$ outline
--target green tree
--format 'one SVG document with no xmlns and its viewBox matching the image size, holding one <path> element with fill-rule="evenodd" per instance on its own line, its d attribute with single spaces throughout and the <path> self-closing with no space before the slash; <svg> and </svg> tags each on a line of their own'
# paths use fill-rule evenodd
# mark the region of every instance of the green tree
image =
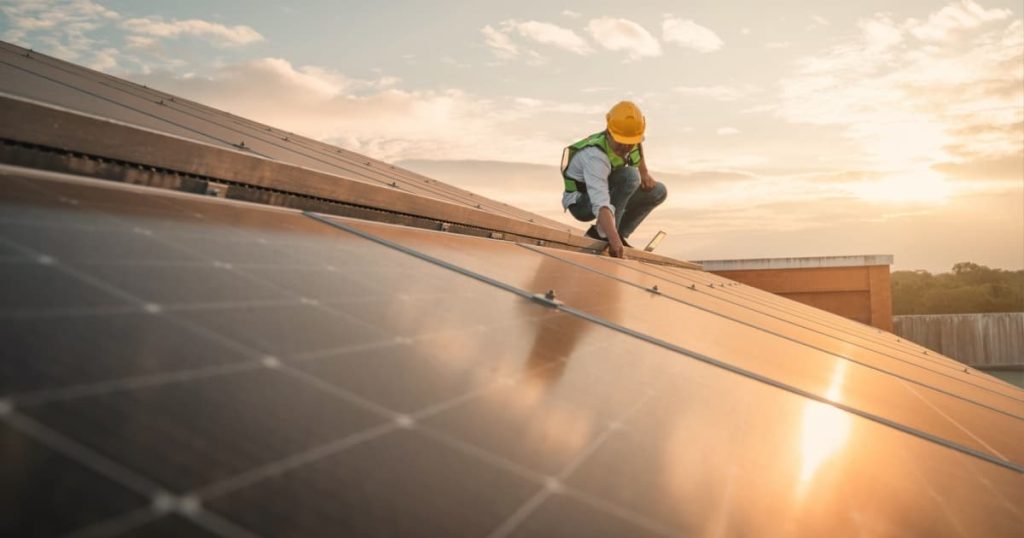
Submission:
<svg viewBox="0 0 1024 538">
<path fill-rule="evenodd" d="M 897 315 L 918 314 L 1005 312 L 1024 311 L 1024 270 L 1012 271 L 991 268 L 971 262 L 961 262 L 953 265 L 951 272 L 934 275 L 926 271 L 897 271 L 892 273 L 893 314 Z"/>
</svg>

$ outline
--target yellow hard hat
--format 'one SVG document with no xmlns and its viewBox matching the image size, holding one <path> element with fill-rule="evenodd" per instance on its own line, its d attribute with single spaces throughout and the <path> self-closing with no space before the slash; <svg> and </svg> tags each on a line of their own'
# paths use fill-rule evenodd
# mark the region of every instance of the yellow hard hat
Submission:
<svg viewBox="0 0 1024 538">
<path fill-rule="evenodd" d="M 607 129 L 615 141 L 624 144 L 637 144 L 643 141 L 646 121 L 638 106 L 630 101 L 621 101 L 612 107 L 606 116 L 607 122 Z"/>
</svg>

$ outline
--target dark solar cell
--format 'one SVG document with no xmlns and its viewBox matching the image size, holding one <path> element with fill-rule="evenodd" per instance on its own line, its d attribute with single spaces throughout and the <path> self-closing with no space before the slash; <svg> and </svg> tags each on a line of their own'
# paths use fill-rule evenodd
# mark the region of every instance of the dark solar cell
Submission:
<svg viewBox="0 0 1024 538">
<path fill-rule="evenodd" d="M 147 507 L 149 499 L 118 484 L 6 424 L 0 423 L 0 507 L 0 535 L 12 537 L 21 536 L 49 536 L 65 534 L 132 510 Z"/>
<path fill-rule="evenodd" d="M 589 538 L 616 538 L 620 537 L 641 538 L 670 535 L 673 531 L 649 523 L 645 526 L 616 514 L 614 509 L 606 505 L 602 510 L 570 496 L 556 494 L 543 498 L 536 510 L 521 520 L 517 519 L 516 524 L 507 536 L 526 538 L 560 538 L 568 536 L 585 536 Z"/>
<path fill-rule="evenodd" d="M 26 408 L 22 412 L 51 427 L 67 434 L 130 468 L 142 470 L 173 492 L 187 492 L 292 454 L 310 449 L 388 420 L 293 378 L 254 363 L 249 370 L 125 390 L 71 400 L 48 403 Z"/>
<path fill-rule="evenodd" d="M 215 340 L 171 322 L 162 316 L 154 316 L 139 309 L 133 312 L 98 315 L 63 316 L 59 315 L 24 319 L 6 319 L 0 323 L 0 339 L 3 343 L 6 360 L 0 361 L 0 395 L 57 389 L 103 382 L 112 379 L 142 377 L 173 372 L 222 366 L 256 358 L 246 355 Z"/>
<path fill-rule="evenodd" d="M 135 527 L 124 533 L 116 534 L 117 538 L 182 538 L 186 537 L 209 538 L 221 536 L 192 523 L 183 516 L 164 516 L 141 526 Z"/>
<path fill-rule="evenodd" d="M 362 443 L 343 452 L 267 479 L 259 484 L 214 498 L 207 503 L 209 507 L 246 526 L 261 530 L 265 535 L 331 536 L 483 536 L 498 526 L 539 488 L 536 483 L 507 469 L 416 432 L 400 431 Z"/>
<path fill-rule="evenodd" d="M 0 290 L 0 319 L 17 316 L 27 316 L 39 311 L 78 308 L 118 307 L 131 305 L 126 299 L 107 290 L 81 286 L 77 280 L 53 266 L 56 261 L 51 255 L 35 255 L 30 262 L 0 264 L 0 282 L 5 283 Z"/>
</svg>

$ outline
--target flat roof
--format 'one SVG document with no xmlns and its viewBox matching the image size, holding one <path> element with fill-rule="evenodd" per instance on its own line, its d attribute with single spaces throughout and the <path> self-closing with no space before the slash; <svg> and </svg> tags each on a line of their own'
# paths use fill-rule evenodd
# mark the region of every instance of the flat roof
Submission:
<svg viewBox="0 0 1024 538">
<path fill-rule="evenodd" d="M 727 271 L 769 269 L 796 269 L 892 265 L 894 259 L 892 255 L 851 255 L 843 256 L 799 257 L 746 259 L 720 260 L 709 260 L 694 262 L 701 264 L 705 271 Z"/>
</svg>

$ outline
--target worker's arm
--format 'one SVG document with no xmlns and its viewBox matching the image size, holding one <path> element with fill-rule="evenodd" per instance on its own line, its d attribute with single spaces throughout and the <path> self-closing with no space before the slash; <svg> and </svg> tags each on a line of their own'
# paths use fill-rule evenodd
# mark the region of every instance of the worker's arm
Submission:
<svg viewBox="0 0 1024 538">
<path fill-rule="evenodd" d="M 623 245 L 615 225 L 615 219 L 611 210 L 607 207 L 600 207 L 597 219 L 598 225 L 604 233 L 607 239 L 609 247 L 609 255 L 613 257 L 623 258 Z"/>
<path fill-rule="evenodd" d="M 644 191 L 648 191 L 654 188 L 656 182 L 649 172 L 647 168 L 646 158 L 643 158 L 643 149 L 641 144 L 640 149 L 642 158 L 638 166 L 638 169 L 640 173 L 641 182 L 639 188 Z"/>
</svg>

